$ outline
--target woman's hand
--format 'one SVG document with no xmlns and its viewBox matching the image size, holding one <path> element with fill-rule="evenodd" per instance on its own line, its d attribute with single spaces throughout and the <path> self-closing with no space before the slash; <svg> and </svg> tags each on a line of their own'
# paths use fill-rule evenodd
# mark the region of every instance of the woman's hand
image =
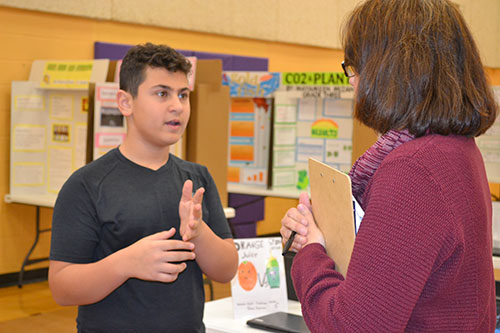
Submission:
<svg viewBox="0 0 500 333">
<path fill-rule="evenodd" d="M 311 205 L 308 206 L 302 203 L 299 203 L 297 210 L 302 214 L 303 218 L 306 222 L 307 230 L 307 235 L 305 244 L 303 246 L 313 243 L 318 243 L 325 247 L 325 239 L 323 234 L 315 222 L 313 214 Z M 309 200 L 306 201 L 309 203 Z"/>
<path fill-rule="evenodd" d="M 324 246 L 325 243 L 323 235 L 315 223 L 312 213 L 312 209 L 309 198 L 307 193 L 301 193 L 299 197 L 299 205 L 295 208 L 289 209 L 281 221 L 282 225 L 280 232 L 285 243 L 291 235 L 292 231 L 296 231 L 296 235 L 292 244 L 289 250 L 296 252 L 306 245 L 315 242 L 320 243 Z"/>
</svg>

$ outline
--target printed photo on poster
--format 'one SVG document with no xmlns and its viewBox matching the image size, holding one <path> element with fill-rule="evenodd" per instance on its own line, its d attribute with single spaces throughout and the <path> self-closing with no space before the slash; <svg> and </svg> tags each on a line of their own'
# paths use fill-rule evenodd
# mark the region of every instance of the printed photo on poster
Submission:
<svg viewBox="0 0 500 333">
<path fill-rule="evenodd" d="M 54 123 L 56 124 L 52 124 L 52 142 L 57 143 L 69 143 L 71 139 L 70 132 L 70 125 L 68 124 L 60 124 Z"/>
</svg>

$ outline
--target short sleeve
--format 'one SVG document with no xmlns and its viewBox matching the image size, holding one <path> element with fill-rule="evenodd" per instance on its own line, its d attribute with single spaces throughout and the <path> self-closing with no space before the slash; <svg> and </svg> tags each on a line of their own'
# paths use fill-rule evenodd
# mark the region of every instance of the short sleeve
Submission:
<svg viewBox="0 0 500 333">
<path fill-rule="evenodd" d="M 77 172 L 69 178 L 60 191 L 54 207 L 52 223 L 52 233 L 50 255 L 50 259 L 54 260 L 77 263 L 86 263 L 94 261 L 94 257 L 95 249 L 99 241 L 99 223 L 96 217 L 96 209 L 88 189 L 82 177 L 82 173 Z"/>
</svg>

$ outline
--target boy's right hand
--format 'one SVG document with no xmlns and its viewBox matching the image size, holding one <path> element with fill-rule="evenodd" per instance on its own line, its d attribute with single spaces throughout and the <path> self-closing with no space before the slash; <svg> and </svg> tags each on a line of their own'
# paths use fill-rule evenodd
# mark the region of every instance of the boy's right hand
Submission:
<svg viewBox="0 0 500 333">
<path fill-rule="evenodd" d="M 172 282 L 176 280 L 178 276 L 187 266 L 183 261 L 191 260 L 195 260 L 194 243 L 170 239 L 175 233 L 175 228 L 171 228 L 170 230 L 157 233 L 143 238 L 128 247 L 124 249 L 125 259 L 125 269 L 128 277 L 136 278 L 149 281 Z"/>
</svg>

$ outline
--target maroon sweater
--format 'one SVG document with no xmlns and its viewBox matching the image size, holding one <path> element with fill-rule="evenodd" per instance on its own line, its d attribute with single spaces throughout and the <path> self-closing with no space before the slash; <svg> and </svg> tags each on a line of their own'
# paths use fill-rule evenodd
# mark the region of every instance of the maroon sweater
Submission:
<svg viewBox="0 0 500 333">
<path fill-rule="evenodd" d="M 305 320 L 312 332 L 399 332 L 403 331 L 424 332 L 494 332 L 496 313 L 494 274 L 492 260 L 492 211 L 490 194 L 482 158 L 473 139 L 456 136 L 429 135 L 406 143 L 395 149 L 384 159 L 368 184 L 363 197 L 365 214 L 356 239 L 346 278 L 334 270 L 334 264 L 320 244 L 312 244 L 305 247 L 296 255 L 292 268 L 292 276 Z"/>
</svg>

